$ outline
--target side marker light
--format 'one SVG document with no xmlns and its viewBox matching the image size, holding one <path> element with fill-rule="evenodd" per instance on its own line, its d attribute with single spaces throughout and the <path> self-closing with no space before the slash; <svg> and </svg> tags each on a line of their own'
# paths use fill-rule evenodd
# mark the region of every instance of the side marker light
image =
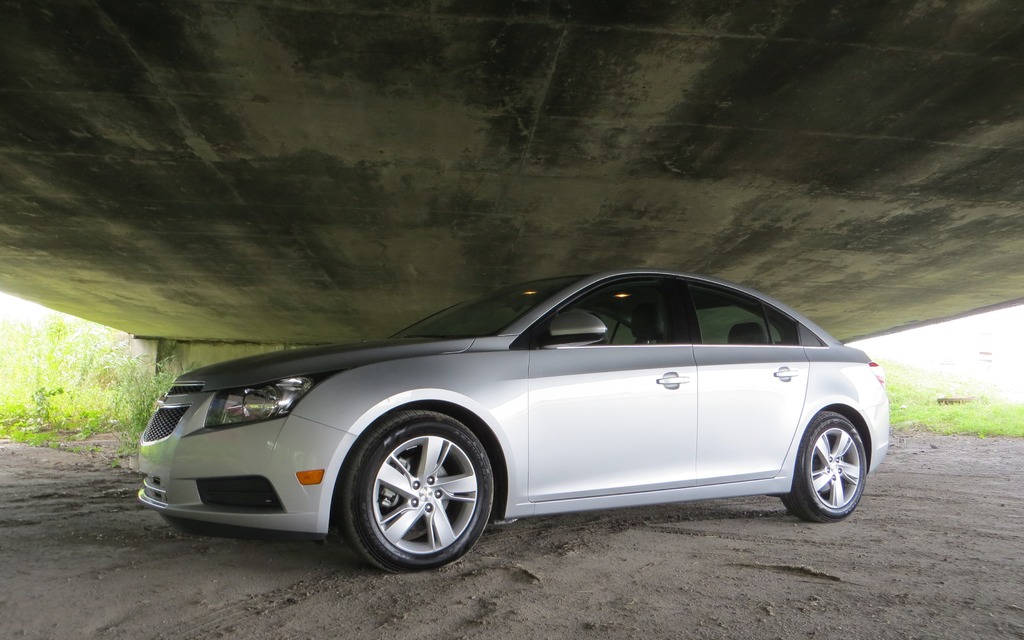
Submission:
<svg viewBox="0 0 1024 640">
<path fill-rule="evenodd" d="M 325 471 L 324 469 L 316 469 L 312 470 L 300 471 L 295 474 L 300 484 L 306 486 L 313 485 L 317 485 L 321 483 L 323 479 Z"/>
</svg>

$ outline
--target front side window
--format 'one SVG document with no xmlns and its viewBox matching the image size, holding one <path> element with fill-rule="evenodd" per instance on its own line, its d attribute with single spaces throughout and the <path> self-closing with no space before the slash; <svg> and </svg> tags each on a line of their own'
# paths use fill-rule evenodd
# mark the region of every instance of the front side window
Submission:
<svg viewBox="0 0 1024 640">
<path fill-rule="evenodd" d="M 572 303 L 559 312 L 574 310 L 587 312 L 599 318 L 608 329 L 604 339 L 596 344 L 617 345 L 646 344 L 662 344 L 674 342 L 669 297 L 661 280 L 654 279 L 621 282 L 604 286 Z"/>
</svg>

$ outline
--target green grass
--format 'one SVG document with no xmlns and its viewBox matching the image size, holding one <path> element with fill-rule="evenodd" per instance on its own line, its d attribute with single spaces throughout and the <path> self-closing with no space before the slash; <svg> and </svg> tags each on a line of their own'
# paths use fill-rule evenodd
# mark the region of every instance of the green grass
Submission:
<svg viewBox="0 0 1024 640">
<path fill-rule="evenodd" d="M 1024 437 L 1024 404 L 1007 402 L 995 390 L 981 382 L 948 374 L 932 372 L 893 362 L 880 362 L 885 367 L 891 410 L 891 423 L 895 430 L 922 429 L 943 434 L 975 435 L 980 437 L 997 436 Z M 938 397 L 976 397 L 972 403 L 939 405 Z"/>
<path fill-rule="evenodd" d="M 154 401 L 169 386 L 173 373 L 152 374 L 149 362 L 130 356 L 130 337 L 122 332 L 72 317 L 54 313 L 37 323 L 0 320 L 0 436 L 37 445 L 49 445 L 83 440 L 95 434 L 113 432 L 119 436 L 121 453 L 132 453 L 151 413 Z"/>
</svg>

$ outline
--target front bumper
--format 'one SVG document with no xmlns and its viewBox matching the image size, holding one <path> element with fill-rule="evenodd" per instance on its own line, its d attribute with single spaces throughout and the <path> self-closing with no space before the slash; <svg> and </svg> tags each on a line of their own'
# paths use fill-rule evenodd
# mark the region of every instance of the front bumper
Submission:
<svg viewBox="0 0 1024 640">
<path fill-rule="evenodd" d="M 140 470 L 146 475 L 138 496 L 141 503 L 159 512 L 170 523 L 188 532 L 236 537 L 260 537 L 322 539 L 328 531 L 333 490 L 343 456 L 354 438 L 341 430 L 294 416 L 254 423 L 206 429 L 203 425 L 212 394 L 206 393 L 174 398 L 177 407 L 188 406 L 169 434 L 154 441 L 143 440 L 140 450 Z M 295 473 L 313 469 L 325 469 L 324 478 L 319 485 L 303 485 L 299 483 Z M 211 486 L 232 488 L 233 492 L 211 491 Z"/>
</svg>

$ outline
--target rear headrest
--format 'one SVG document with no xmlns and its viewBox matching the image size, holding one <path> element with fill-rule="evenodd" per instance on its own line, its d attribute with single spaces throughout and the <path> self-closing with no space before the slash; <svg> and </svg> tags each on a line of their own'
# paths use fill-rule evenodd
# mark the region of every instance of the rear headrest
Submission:
<svg viewBox="0 0 1024 640">
<path fill-rule="evenodd" d="M 756 322 L 745 322 L 734 325 L 730 330 L 728 336 L 728 344 L 769 344 L 763 324 Z"/>
</svg>

